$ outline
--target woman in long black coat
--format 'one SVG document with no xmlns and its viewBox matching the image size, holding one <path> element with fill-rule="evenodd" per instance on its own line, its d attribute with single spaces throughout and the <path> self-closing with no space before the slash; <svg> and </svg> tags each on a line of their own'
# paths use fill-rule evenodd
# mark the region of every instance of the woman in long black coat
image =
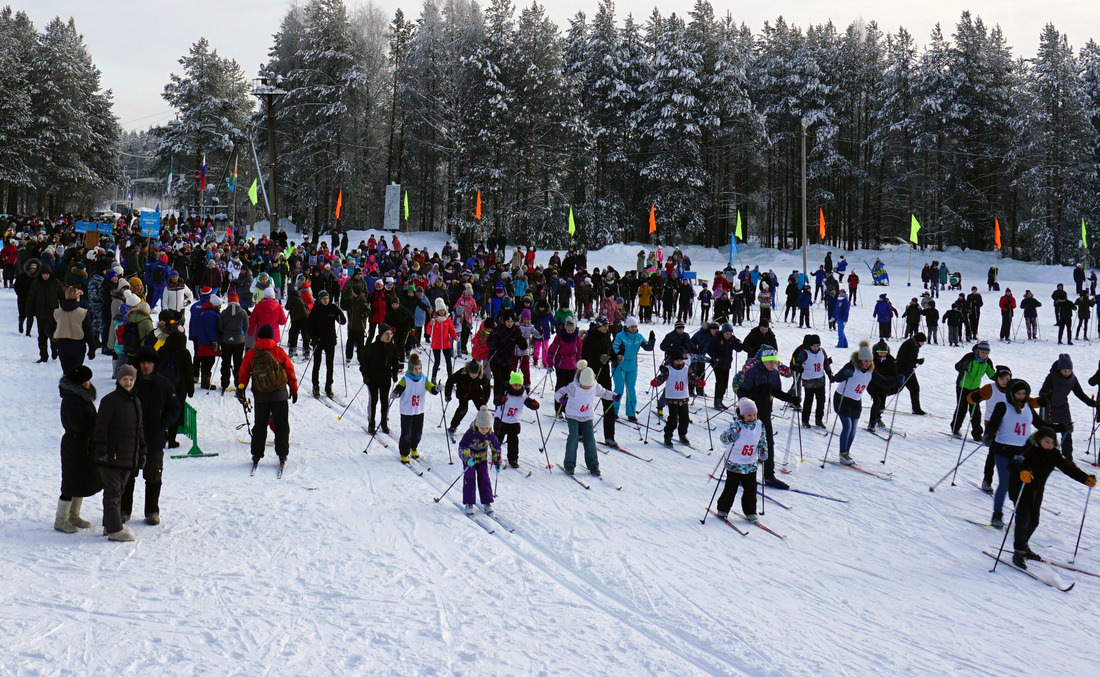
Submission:
<svg viewBox="0 0 1100 677">
<path fill-rule="evenodd" d="M 91 384 L 92 372 L 87 366 L 81 365 L 72 369 L 59 380 L 59 391 L 61 399 L 60 416 L 64 432 L 61 442 L 61 458 L 62 480 L 54 526 L 56 530 L 66 533 L 74 533 L 80 528 L 89 528 L 91 524 L 80 517 L 83 498 L 97 494 L 102 488 L 98 470 L 94 461 L 94 431 L 97 413 L 95 404 L 96 396 L 95 386 Z"/>
</svg>

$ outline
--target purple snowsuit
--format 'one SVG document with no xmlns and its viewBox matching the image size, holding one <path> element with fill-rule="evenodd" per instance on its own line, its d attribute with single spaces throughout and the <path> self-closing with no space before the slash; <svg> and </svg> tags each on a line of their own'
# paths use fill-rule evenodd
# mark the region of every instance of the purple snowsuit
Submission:
<svg viewBox="0 0 1100 677">
<path fill-rule="evenodd" d="M 460 458 L 466 463 L 463 479 L 463 503 L 467 505 L 476 504 L 476 495 L 479 490 L 483 505 L 493 503 L 492 485 L 489 475 L 488 464 L 490 451 L 493 463 L 500 465 L 500 441 L 492 431 L 482 436 L 472 424 L 470 428 L 464 435 L 459 445 Z M 476 463 L 472 466 L 466 462 L 471 459 Z"/>
</svg>

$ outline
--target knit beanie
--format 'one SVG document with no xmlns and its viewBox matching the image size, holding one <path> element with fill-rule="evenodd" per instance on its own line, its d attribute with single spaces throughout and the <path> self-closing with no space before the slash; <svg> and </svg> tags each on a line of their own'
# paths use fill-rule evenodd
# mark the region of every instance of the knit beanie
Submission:
<svg viewBox="0 0 1100 677">
<path fill-rule="evenodd" d="M 481 428 L 492 429 L 493 423 L 493 416 L 487 407 L 483 405 L 478 411 L 475 418 L 475 426 Z"/>
<path fill-rule="evenodd" d="M 116 382 L 120 382 L 123 378 L 128 376 L 136 380 L 137 376 L 137 372 L 135 368 L 128 364 L 123 364 L 118 367 L 116 378 Z"/>
<path fill-rule="evenodd" d="M 591 368 L 585 367 L 579 374 L 578 381 L 581 386 L 585 388 L 591 388 L 595 383 L 595 375 Z"/>
<path fill-rule="evenodd" d="M 862 360 L 870 361 L 874 358 L 869 341 L 861 339 L 857 353 L 857 359 Z"/>
<path fill-rule="evenodd" d="M 739 414 L 743 415 L 750 412 L 757 413 L 758 409 L 755 403 L 751 398 L 743 397 L 737 402 L 736 407 Z"/>
</svg>

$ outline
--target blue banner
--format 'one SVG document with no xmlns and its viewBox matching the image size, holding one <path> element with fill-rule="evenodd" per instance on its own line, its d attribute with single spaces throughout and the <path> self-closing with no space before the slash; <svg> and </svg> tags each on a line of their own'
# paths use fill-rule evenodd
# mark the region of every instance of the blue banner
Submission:
<svg viewBox="0 0 1100 677">
<path fill-rule="evenodd" d="M 107 235 L 111 235 L 113 231 L 114 224 L 110 223 L 99 223 L 98 226 L 98 231 L 102 234 Z"/>
<path fill-rule="evenodd" d="M 82 234 L 87 232 L 90 230 L 95 230 L 95 225 L 88 222 L 82 221 L 77 221 L 75 225 L 75 233 Z"/>
<path fill-rule="evenodd" d="M 158 237 L 160 229 L 160 212 L 140 212 L 140 225 L 142 237 Z"/>
</svg>

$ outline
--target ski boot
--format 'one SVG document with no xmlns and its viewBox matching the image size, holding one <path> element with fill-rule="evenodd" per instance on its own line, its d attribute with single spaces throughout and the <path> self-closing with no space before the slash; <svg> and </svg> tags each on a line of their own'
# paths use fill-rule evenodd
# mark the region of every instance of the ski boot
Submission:
<svg viewBox="0 0 1100 677">
<path fill-rule="evenodd" d="M 728 517 L 728 512 L 717 512 L 714 514 L 725 521 Z"/>
<path fill-rule="evenodd" d="M 400 456 L 400 461 L 404 464 L 408 465 L 410 463 L 410 459 L 409 455 L 402 453 Z"/>
<path fill-rule="evenodd" d="M 639 423 L 637 416 L 628 416 L 627 419 L 629 422 L 637 424 Z"/>
<path fill-rule="evenodd" d="M 995 492 L 990 482 L 983 480 L 981 487 L 981 491 L 989 495 L 991 495 Z"/>
<path fill-rule="evenodd" d="M 770 475 L 765 477 L 764 482 L 765 486 L 779 490 L 789 490 L 789 485 L 773 475 Z"/>
<path fill-rule="evenodd" d="M 411 448 L 410 453 L 411 458 L 415 459 L 419 459 L 421 457 L 420 456 L 417 449 L 412 449 Z"/>
<path fill-rule="evenodd" d="M 1026 546 L 1023 551 L 1024 557 L 1028 560 L 1038 561 L 1040 562 L 1044 561 L 1042 557 L 1033 551 L 1031 550 L 1030 546 Z"/>
<path fill-rule="evenodd" d="M 999 529 L 1003 529 L 1005 525 L 1003 521 L 1003 516 L 1001 512 L 994 512 L 990 522 L 990 526 Z"/>
<path fill-rule="evenodd" d="M 325 390 L 325 396 L 329 398 L 333 398 L 334 396 L 331 386 L 327 386 Z"/>
<path fill-rule="evenodd" d="M 598 467 L 594 467 L 589 469 L 590 474 L 596 477 L 601 477 L 601 473 Z"/>
<path fill-rule="evenodd" d="M 609 438 L 605 440 L 605 445 L 612 448 L 618 448 L 619 445 L 617 443 L 613 438 Z"/>
<path fill-rule="evenodd" d="M 1026 552 L 1017 550 L 1014 553 L 1012 557 L 1012 563 L 1019 568 L 1025 570 L 1027 569 L 1026 558 L 1027 560 Z"/>
<path fill-rule="evenodd" d="M 751 523 L 755 524 L 759 524 L 759 517 L 755 514 L 746 514 L 745 519 Z"/>
<path fill-rule="evenodd" d="M 314 398 L 319 398 L 321 394 L 320 389 L 318 385 L 314 385 L 313 388 L 312 394 Z"/>
<path fill-rule="evenodd" d="M 465 514 L 469 515 L 473 515 L 475 512 L 475 506 L 472 504 L 466 504 L 464 507 Z"/>
<path fill-rule="evenodd" d="M 850 466 L 855 464 L 854 460 L 851 457 L 849 453 L 840 453 L 840 462 L 844 465 L 848 465 Z"/>
<path fill-rule="evenodd" d="M 484 503 L 482 506 L 483 511 L 488 515 L 494 515 L 494 510 L 492 504 L 488 503 Z"/>
</svg>

